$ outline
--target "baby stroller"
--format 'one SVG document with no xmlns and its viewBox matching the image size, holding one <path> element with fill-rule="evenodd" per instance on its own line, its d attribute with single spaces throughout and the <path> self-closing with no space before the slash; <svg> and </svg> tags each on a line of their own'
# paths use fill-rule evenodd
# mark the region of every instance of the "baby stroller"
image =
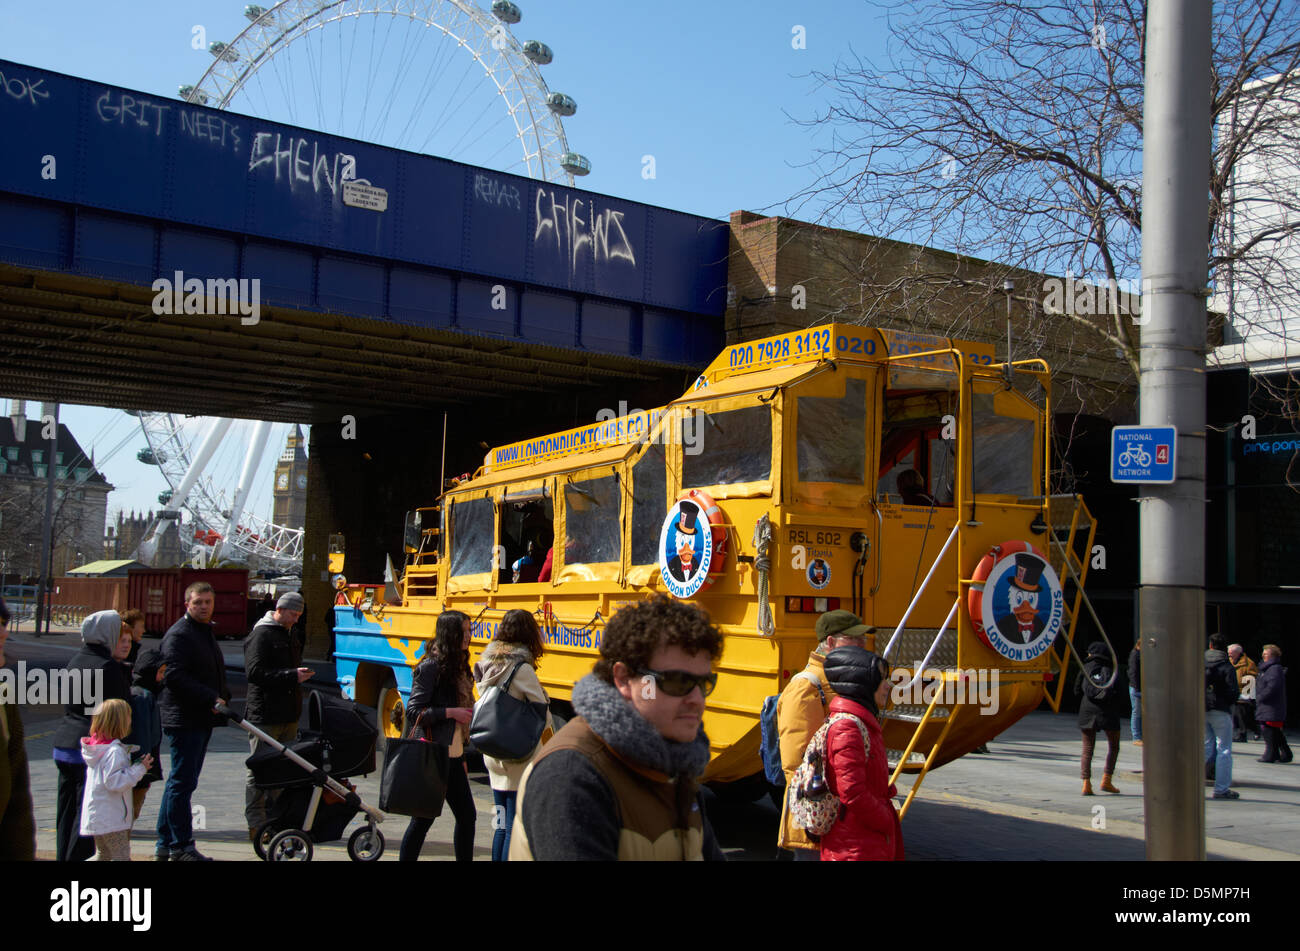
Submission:
<svg viewBox="0 0 1300 951">
<path fill-rule="evenodd" d="M 354 862 L 378 861 L 386 844 L 376 825 L 384 820 L 384 813 L 363 803 L 347 777 L 374 772 L 377 731 L 372 714 L 352 702 L 313 691 L 308 698 L 308 726 L 290 746 L 285 746 L 227 708 L 221 711 L 235 724 L 261 741 L 257 751 L 245 761 L 258 788 L 282 790 L 269 819 L 255 831 L 254 849 L 264 861 L 311 861 L 314 843 L 338 841 L 359 810 L 366 813 L 367 823 L 354 831 L 347 841 L 347 853 Z"/>
</svg>

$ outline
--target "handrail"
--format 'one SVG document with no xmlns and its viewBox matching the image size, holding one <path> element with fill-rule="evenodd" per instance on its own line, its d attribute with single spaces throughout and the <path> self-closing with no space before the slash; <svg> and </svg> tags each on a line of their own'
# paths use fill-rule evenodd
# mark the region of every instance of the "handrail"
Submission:
<svg viewBox="0 0 1300 951">
<path fill-rule="evenodd" d="M 1104 628 L 1097 615 L 1078 575 L 1069 560 L 1069 552 L 1058 538 L 1054 529 L 1049 524 L 1048 528 L 1049 536 L 1065 556 L 1063 564 L 1075 582 L 1084 604 L 1097 627 L 1098 631 L 1110 652 L 1113 660 L 1111 676 L 1104 685 L 1099 685 L 1101 689 L 1108 689 L 1116 682 L 1119 672 L 1118 655 L 1105 632 Z M 1066 639 L 1066 644 L 1082 669 L 1086 662 L 1078 653 L 1070 639 Z"/>
<path fill-rule="evenodd" d="M 883 515 L 879 507 L 874 500 L 869 500 L 877 517 L 878 527 L 876 542 L 876 581 L 870 593 L 873 598 L 878 591 L 882 583 L 881 566 L 881 547 L 883 540 Z"/>
<path fill-rule="evenodd" d="M 911 680 L 900 689 L 910 689 L 916 682 L 926 668 L 953 619 L 958 609 L 961 598 L 957 598 L 944 621 L 938 630 L 929 650 L 917 668 Z"/>
<path fill-rule="evenodd" d="M 890 652 L 905 626 L 908 619 L 921 598 L 937 568 L 958 534 L 960 522 L 956 522 L 953 527 L 948 538 L 931 566 L 929 571 L 916 592 L 881 656 L 887 660 Z"/>
</svg>

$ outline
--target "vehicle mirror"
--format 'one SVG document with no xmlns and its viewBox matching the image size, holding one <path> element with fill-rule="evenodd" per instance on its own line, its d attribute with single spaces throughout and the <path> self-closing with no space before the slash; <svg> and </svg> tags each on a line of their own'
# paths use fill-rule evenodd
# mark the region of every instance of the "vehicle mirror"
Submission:
<svg viewBox="0 0 1300 951">
<path fill-rule="evenodd" d="M 406 512 L 404 536 L 404 548 L 407 553 L 415 553 L 419 551 L 422 535 L 422 513 L 418 510 Z"/>
</svg>

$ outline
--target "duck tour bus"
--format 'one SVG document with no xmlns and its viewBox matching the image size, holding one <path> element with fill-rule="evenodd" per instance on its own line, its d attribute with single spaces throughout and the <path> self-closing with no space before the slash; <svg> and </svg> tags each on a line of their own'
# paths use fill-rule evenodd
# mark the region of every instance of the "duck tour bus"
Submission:
<svg viewBox="0 0 1300 951">
<path fill-rule="evenodd" d="M 717 686 L 708 697 L 704 723 L 713 753 L 704 779 L 720 784 L 761 782 L 760 715 L 765 699 L 780 692 L 816 645 L 815 622 L 824 611 L 847 608 L 878 629 L 867 644 L 893 666 L 894 692 L 882 722 L 893 776 L 917 772 L 904 811 L 927 771 L 976 749 L 1045 701 L 1059 710 L 1079 610 L 1096 526 L 1081 497 L 1050 495 L 1050 373 L 1043 359 L 997 363 L 992 346 L 893 330 L 830 324 L 727 347 L 681 398 L 665 406 L 489 450 L 480 470 L 406 518 L 406 565 L 398 583 L 352 585 L 336 573 L 335 648 L 338 677 L 347 697 L 377 708 L 385 735 L 397 735 L 415 664 L 442 610 L 463 610 L 473 621 L 472 661 L 482 652 L 506 610 L 535 612 L 547 646 L 538 670 L 558 721 L 571 717 L 570 692 L 596 661 L 603 625 L 620 607 L 661 593 L 700 605 L 726 635 Z M 331 571 L 342 572 L 341 537 L 331 543 Z"/>
</svg>

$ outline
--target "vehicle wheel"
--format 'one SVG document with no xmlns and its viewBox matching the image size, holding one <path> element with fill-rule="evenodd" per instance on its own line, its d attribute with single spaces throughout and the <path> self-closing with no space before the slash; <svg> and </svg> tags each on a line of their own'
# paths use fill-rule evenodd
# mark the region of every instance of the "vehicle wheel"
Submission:
<svg viewBox="0 0 1300 951">
<path fill-rule="evenodd" d="M 281 830 L 276 820 L 269 820 L 258 827 L 253 842 L 253 846 L 258 858 L 264 861 L 268 860 L 267 848 L 277 832 Z"/>
<path fill-rule="evenodd" d="M 376 829 L 372 831 L 368 824 L 354 831 L 347 842 L 347 852 L 351 860 L 358 862 L 370 862 L 377 861 L 383 854 L 385 847 L 385 841 L 381 832 Z"/>
<path fill-rule="evenodd" d="M 310 862 L 313 852 L 313 846 L 309 835 L 304 831 L 297 829 L 287 829 L 276 834 L 270 841 L 267 847 L 267 860 L 271 862 L 295 861 Z"/>
<path fill-rule="evenodd" d="M 379 691 L 376 703 L 379 737 L 377 751 L 381 753 L 386 752 L 387 738 L 400 738 L 405 726 L 402 698 L 394 679 L 390 677 Z"/>
</svg>

